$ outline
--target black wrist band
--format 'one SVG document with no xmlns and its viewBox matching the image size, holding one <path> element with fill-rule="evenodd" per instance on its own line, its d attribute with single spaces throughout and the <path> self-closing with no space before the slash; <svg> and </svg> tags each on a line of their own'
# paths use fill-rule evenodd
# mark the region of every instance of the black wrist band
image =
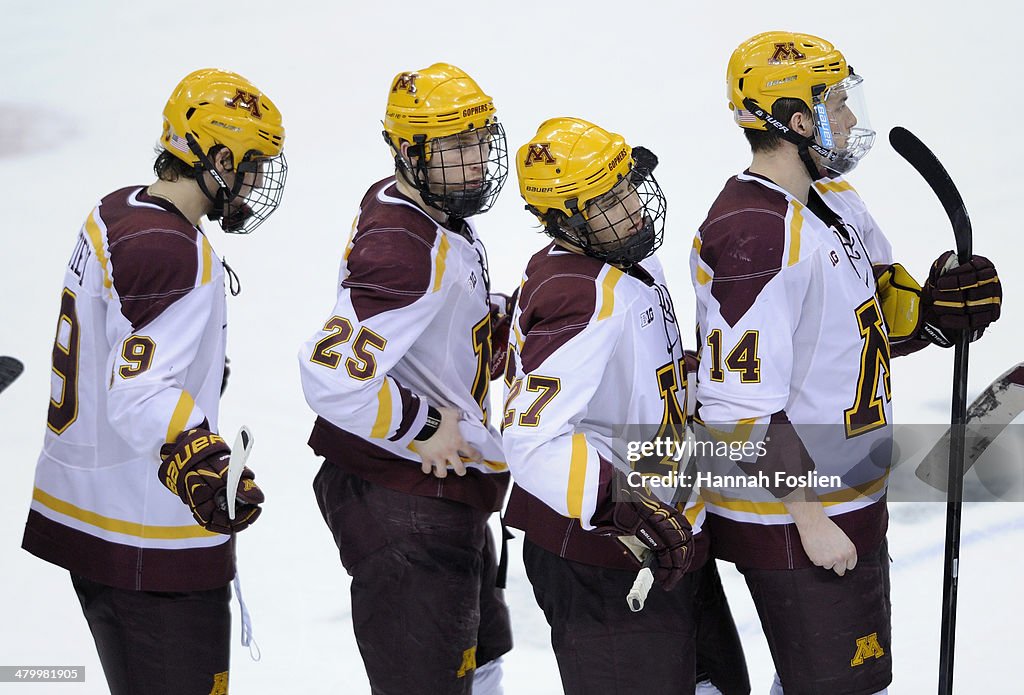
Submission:
<svg viewBox="0 0 1024 695">
<path fill-rule="evenodd" d="M 414 438 L 415 441 L 425 441 L 435 434 L 441 422 L 441 414 L 438 409 L 431 405 L 428 405 L 428 411 L 426 421 L 419 433 Z"/>
</svg>

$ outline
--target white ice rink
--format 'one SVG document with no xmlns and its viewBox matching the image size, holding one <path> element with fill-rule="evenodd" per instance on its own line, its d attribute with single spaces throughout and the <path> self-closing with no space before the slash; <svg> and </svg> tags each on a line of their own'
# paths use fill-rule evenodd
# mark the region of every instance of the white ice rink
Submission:
<svg viewBox="0 0 1024 695">
<path fill-rule="evenodd" d="M 101 667 L 66 572 L 19 550 L 47 408 L 51 349 L 64 267 L 85 216 L 100 196 L 126 184 L 149 183 L 162 106 L 176 81 L 196 67 L 218 66 L 242 73 L 267 92 L 284 113 L 290 169 L 283 207 L 251 237 L 230 236 L 209 225 L 214 246 L 239 274 L 245 291 L 229 301 L 231 381 L 222 404 L 222 431 L 230 436 L 245 422 L 258 440 L 250 462 L 268 499 L 261 521 L 239 539 L 240 568 L 263 659 L 255 664 L 235 641 L 231 674 L 232 694 L 356 693 L 369 691 L 351 630 L 348 582 L 309 486 L 319 464 L 305 443 L 313 419 L 300 392 L 295 353 L 333 307 L 338 263 L 355 209 L 368 184 L 389 174 L 390 155 L 380 136 L 386 90 L 394 73 L 444 60 L 465 68 L 494 96 L 513 151 L 549 116 L 584 117 L 654 150 L 662 160 L 657 174 L 669 201 L 666 241 L 660 253 L 684 328 L 694 323 L 687 257 L 694 232 L 726 178 L 749 163 L 747 145 L 726 107 L 724 72 L 731 50 L 743 39 L 762 30 L 785 28 L 823 35 L 836 43 L 864 78 L 872 124 L 881 136 L 852 178 L 909 271 L 922 278 L 932 258 L 953 245 L 949 223 L 924 181 L 889 148 L 885 135 L 892 126 L 906 125 L 934 149 L 960 187 L 974 222 L 976 252 L 993 258 L 1002 273 L 1006 302 L 1002 320 L 971 351 L 970 396 L 1024 355 L 1015 341 L 1024 312 L 1020 262 L 1022 169 L 1019 27 L 1024 14 L 1018 5 L 984 0 L 922 3 L 870 0 L 856 3 L 521 1 L 512 3 L 360 2 L 52 2 L 0 1 L 0 186 L 3 213 L 0 284 L 0 353 L 22 358 L 27 370 L 0 400 L 0 665 L 85 665 L 87 683 L 61 686 L 0 684 L 0 693 L 106 693 Z M 1020 693 L 1024 505 L 992 503 L 965 508 L 956 665 L 958 693 Z M 893 694 L 936 692 L 942 578 L 943 504 L 892 504 Z M 517 645 L 505 659 L 506 693 L 538 695 L 561 692 L 547 628 L 523 571 L 519 542 L 513 545 L 508 595 Z M 542 244 L 532 217 L 523 210 L 513 173 L 494 211 L 479 219 L 496 290 L 513 288 L 529 256 Z M 894 411 L 901 424 L 948 420 L 952 352 L 934 348 L 893 363 Z M 741 577 L 723 566 L 724 578 L 745 645 L 755 693 L 767 693 L 773 668 Z"/>
</svg>

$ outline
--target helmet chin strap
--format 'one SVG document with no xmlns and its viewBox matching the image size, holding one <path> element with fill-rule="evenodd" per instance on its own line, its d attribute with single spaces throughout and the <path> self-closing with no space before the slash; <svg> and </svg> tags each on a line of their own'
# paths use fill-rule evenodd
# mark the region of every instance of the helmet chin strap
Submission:
<svg viewBox="0 0 1024 695">
<path fill-rule="evenodd" d="M 204 194 L 213 204 L 212 209 L 206 214 L 210 220 L 219 220 L 224 216 L 226 204 L 236 198 L 242 186 L 244 176 L 236 175 L 234 186 L 229 187 L 209 156 L 203 152 L 201 147 L 190 132 L 185 136 L 191 151 L 198 157 L 199 163 L 195 166 L 199 174 L 196 178 L 200 188 Z M 210 190 L 202 173 L 209 172 L 219 187 L 215 191 Z"/>
<path fill-rule="evenodd" d="M 812 181 L 817 180 L 825 176 L 822 170 L 815 162 L 810 153 L 810 149 L 827 161 L 835 161 L 838 157 L 837 153 L 818 144 L 813 137 L 801 135 L 776 119 L 751 99 L 746 98 L 743 103 L 744 107 L 756 117 L 766 122 L 769 127 L 775 129 L 777 135 L 797 146 L 799 155 Z"/>
</svg>

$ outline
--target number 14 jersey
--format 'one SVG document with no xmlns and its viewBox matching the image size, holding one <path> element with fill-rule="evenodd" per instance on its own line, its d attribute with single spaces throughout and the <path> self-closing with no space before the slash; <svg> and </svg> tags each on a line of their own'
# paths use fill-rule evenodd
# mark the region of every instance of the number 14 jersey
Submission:
<svg viewBox="0 0 1024 695">
<path fill-rule="evenodd" d="M 891 264 L 891 247 L 852 186 L 841 178 L 815 181 L 806 206 L 769 180 L 746 172 L 729 180 L 694 240 L 689 264 L 697 301 L 696 315 L 702 350 L 696 390 L 699 420 L 717 430 L 730 430 L 740 438 L 778 413 L 784 413 L 804 444 L 819 476 L 837 475 L 815 490 L 831 517 L 873 507 L 885 494 L 891 433 L 891 397 L 887 330 L 876 297 L 872 264 Z M 792 522 L 783 505 L 766 489 L 740 491 L 726 487 L 703 491 L 709 514 L 735 522 L 782 526 Z M 876 542 L 884 531 L 884 510 L 875 508 L 863 539 L 866 545 Z"/>
</svg>

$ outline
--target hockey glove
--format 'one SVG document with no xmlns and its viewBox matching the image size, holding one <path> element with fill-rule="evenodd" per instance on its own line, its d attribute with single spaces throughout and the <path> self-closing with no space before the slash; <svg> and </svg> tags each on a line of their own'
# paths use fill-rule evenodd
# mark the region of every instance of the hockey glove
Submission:
<svg viewBox="0 0 1024 695">
<path fill-rule="evenodd" d="M 230 451 L 223 438 L 203 428 L 197 428 L 181 433 L 174 444 L 167 444 L 160 450 L 163 461 L 159 468 L 160 481 L 190 508 L 197 523 L 211 532 L 226 534 L 243 530 L 256 521 L 261 512 L 260 505 L 266 499 L 254 480 L 254 473 L 247 467 L 243 469 L 236 496 L 236 517 L 233 521 L 228 518 L 226 490 Z"/>
<path fill-rule="evenodd" d="M 625 476 L 616 473 L 611 480 L 610 489 L 603 502 L 599 503 L 592 520 L 597 532 L 603 535 L 621 535 L 634 536 L 656 556 L 656 563 L 653 569 L 656 581 L 667 591 L 671 590 L 689 569 L 692 560 L 691 547 L 691 527 L 685 516 L 677 510 L 662 502 L 642 487 L 636 488 L 628 484 Z"/>
<path fill-rule="evenodd" d="M 932 265 L 922 292 L 923 337 L 942 347 L 949 347 L 955 342 L 957 333 L 969 330 L 972 343 L 983 334 L 984 329 L 999 318 L 1001 306 L 1002 290 L 997 272 L 990 260 L 980 256 L 973 256 L 966 264 L 958 264 L 958 260 L 953 251 L 946 251 Z"/>
<path fill-rule="evenodd" d="M 519 291 L 518 287 L 511 297 L 500 293 L 493 293 L 489 294 L 490 308 L 491 347 L 490 380 L 496 380 L 504 376 L 508 355 L 509 337 L 512 317 Z"/>
<path fill-rule="evenodd" d="M 885 266 L 875 266 L 874 271 L 876 278 L 876 291 L 888 331 L 888 335 L 891 343 L 903 341 L 917 336 L 920 330 L 921 316 L 921 300 L 922 288 L 900 263 Z"/>
</svg>

